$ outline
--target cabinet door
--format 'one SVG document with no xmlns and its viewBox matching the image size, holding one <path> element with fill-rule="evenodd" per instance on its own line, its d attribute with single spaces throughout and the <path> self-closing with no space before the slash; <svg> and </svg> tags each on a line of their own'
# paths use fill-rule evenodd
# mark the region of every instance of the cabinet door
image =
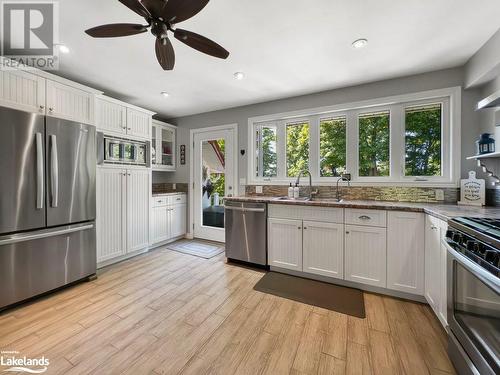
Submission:
<svg viewBox="0 0 500 375">
<path fill-rule="evenodd" d="M 440 266 L 441 260 L 440 249 L 440 230 L 438 221 L 433 217 L 427 215 L 425 225 L 425 291 L 424 295 L 427 301 L 437 315 L 439 307 L 440 301 L 441 280 L 440 275 Z"/>
<path fill-rule="evenodd" d="M 146 248 L 149 241 L 149 218 L 150 196 L 150 172 L 146 169 L 131 169 L 127 171 L 127 251 L 132 252 Z"/>
<path fill-rule="evenodd" d="M 269 218 L 268 221 L 268 247 L 269 265 L 292 270 L 302 271 L 302 221 L 298 220 L 293 220 Z"/>
<path fill-rule="evenodd" d="M 386 287 L 386 228 L 371 227 L 365 226 L 345 225 L 346 232 L 345 241 L 345 279 L 352 281 L 380 287 Z"/>
<path fill-rule="evenodd" d="M 390 211 L 388 212 L 387 233 L 387 288 L 399 291 L 420 295 L 424 295 L 424 229 L 425 217 L 423 213 Z"/>
<path fill-rule="evenodd" d="M 12 70 L 0 70 L 0 105 L 20 110 L 45 114 L 45 79 L 24 71 Z"/>
<path fill-rule="evenodd" d="M 179 205 L 175 205 L 171 206 L 171 237 L 174 238 L 179 237 L 185 235 L 186 231 L 186 225 L 187 227 L 186 220 L 187 220 L 186 213 L 186 205 L 183 204 Z"/>
<path fill-rule="evenodd" d="M 171 128 L 161 126 L 158 128 L 159 134 L 159 140 L 158 159 L 158 163 L 163 169 L 170 170 L 175 170 L 175 130 Z"/>
<path fill-rule="evenodd" d="M 344 225 L 328 223 L 308 221 L 303 221 L 303 271 L 316 274 L 343 279 L 343 263 L 344 243 Z"/>
<path fill-rule="evenodd" d="M 127 125 L 126 122 L 126 107 L 116 103 L 101 99 L 97 99 L 97 112 L 96 127 L 100 130 L 122 134 L 126 134 Z"/>
<path fill-rule="evenodd" d="M 151 221 L 152 219 L 151 228 L 151 241 L 153 244 L 168 240 L 170 238 L 170 234 L 168 218 L 169 208 L 166 206 L 162 206 L 158 207 L 153 207 L 152 210 Z"/>
<path fill-rule="evenodd" d="M 127 135 L 149 139 L 151 138 L 152 118 L 151 114 L 130 108 L 127 108 Z"/>
<path fill-rule="evenodd" d="M 126 171 L 122 169 L 108 168 L 97 168 L 97 187 L 96 202 L 97 206 L 96 217 L 97 239 L 97 261 L 102 262 L 126 254 L 125 237 L 126 230 L 125 226 L 126 204 L 125 190 L 126 180 Z"/>
<path fill-rule="evenodd" d="M 94 124 L 94 104 L 95 98 L 93 94 L 87 92 L 73 87 L 49 80 L 47 80 L 46 90 L 47 114 L 49 116 L 66 119 L 87 124 Z"/>
</svg>

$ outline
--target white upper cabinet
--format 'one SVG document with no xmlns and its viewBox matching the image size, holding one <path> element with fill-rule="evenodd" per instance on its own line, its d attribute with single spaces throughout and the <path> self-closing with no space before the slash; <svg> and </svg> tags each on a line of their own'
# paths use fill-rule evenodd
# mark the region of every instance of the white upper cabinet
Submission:
<svg viewBox="0 0 500 375">
<path fill-rule="evenodd" d="M 387 288 L 399 291 L 420 295 L 424 295 L 424 214 L 420 213 L 410 212 L 388 211 L 387 236 Z"/>
<path fill-rule="evenodd" d="M 342 279 L 343 278 L 344 252 L 344 224 L 339 224 L 310 221 L 303 221 L 303 271 L 309 273 Z"/>
<path fill-rule="evenodd" d="M 268 221 L 268 260 L 270 265 L 273 266 L 298 271 L 302 271 L 302 220 L 293 220 L 269 218 Z"/>
<path fill-rule="evenodd" d="M 45 114 L 45 90 L 46 80 L 36 75 L 24 71 L 16 70 L 0 70 L 0 105 L 20 110 Z"/>
<path fill-rule="evenodd" d="M 152 134 L 151 157 L 153 169 L 160 170 L 175 171 L 176 167 L 176 127 L 166 123 L 154 120 L 152 122 Z"/>
<path fill-rule="evenodd" d="M 47 79 L 46 84 L 46 114 L 49 116 L 80 122 L 87 124 L 94 124 L 95 100 L 95 95 L 93 94 L 68 85 L 53 81 Z"/>
<path fill-rule="evenodd" d="M 127 134 L 131 136 L 144 138 L 149 139 L 151 138 L 151 129 L 152 115 L 151 113 L 138 110 L 131 108 L 127 108 Z"/>
<path fill-rule="evenodd" d="M 127 130 L 127 112 L 125 106 L 102 98 L 97 98 L 97 104 L 96 125 L 98 129 L 105 130 L 120 134 L 126 134 Z"/>
<path fill-rule="evenodd" d="M 386 228 L 365 226 L 345 225 L 346 232 L 345 239 L 345 280 L 386 288 L 386 261 L 387 257 L 386 250 Z"/>
<path fill-rule="evenodd" d="M 97 99 L 97 118 L 96 123 L 98 130 L 108 134 L 129 138 L 139 138 L 143 140 L 151 140 L 151 126 L 153 113 L 144 109 L 139 108 L 109 97 L 101 95 Z"/>
</svg>

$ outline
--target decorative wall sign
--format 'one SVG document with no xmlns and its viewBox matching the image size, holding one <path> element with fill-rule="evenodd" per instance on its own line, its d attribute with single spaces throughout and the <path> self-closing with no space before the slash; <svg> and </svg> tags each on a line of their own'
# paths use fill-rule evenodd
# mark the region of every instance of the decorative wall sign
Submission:
<svg viewBox="0 0 500 375">
<path fill-rule="evenodd" d="M 469 205 L 480 206 L 485 205 L 485 180 L 481 179 L 476 179 L 476 172 L 470 170 L 468 179 L 462 179 L 461 182 L 461 190 L 460 188 L 461 200 L 457 203 L 464 205 Z"/>
<path fill-rule="evenodd" d="M 185 165 L 186 161 L 185 156 L 186 158 L 186 146 L 184 145 L 180 145 L 180 163 L 181 165 Z"/>
</svg>

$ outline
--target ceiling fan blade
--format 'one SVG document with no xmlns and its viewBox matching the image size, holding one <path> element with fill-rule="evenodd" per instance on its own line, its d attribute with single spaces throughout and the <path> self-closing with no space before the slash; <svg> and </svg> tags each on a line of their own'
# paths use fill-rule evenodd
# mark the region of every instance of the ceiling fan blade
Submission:
<svg viewBox="0 0 500 375">
<path fill-rule="evenodd" d="M 159 18 L 162 17 L 162 14 L 168 0 L 141 0 L 142 5 L 148 10 L 150 14 L 154 16 L 155 18 Z"/>
<path fill-rule="evenodd" d="M 208 4 L 209 0 L 169 0 L 164 7 L 162 12 L 162 16 L 164 20 L 170 22 L 174 24 L 184 21 L 192 17 L 198 13 Z"/>
<path fill-rule="evenodd" d="M 122 4 L 126 6 L 133 11 L 139 15 L 143 17 L 148 19 L 152 17 L 150 13 L 143 5 L 139 0 L 119 0 Z"/>
<path fill-rule="evenodd" d="M 199 51 L 204 53 L 218 58 L 225 59 L 229 56 L 229 52 L 222 47 L 218 44 L 203 36 L 186 30 L 180 29 L 176 29 L 174 33 L 174 37 L 185 44 Z"/>
<path fill-rule="evenodd" d="M 98 26 L 84 31 L 89 35 L 95 38 L 120 37 L 143 33 L 147 31 L 147 27 L 142 25 L 138 24 L 116 23 L 118 24 L 110 24 Z"/>
<path fill-rule="evenodd" d="M 156 39 L 155 47 L 156 55 L 159 63 L 164 70 L 173 70 L 175 63 L 175 54 L 171 43 L 168 38 Z"/>
</svg>

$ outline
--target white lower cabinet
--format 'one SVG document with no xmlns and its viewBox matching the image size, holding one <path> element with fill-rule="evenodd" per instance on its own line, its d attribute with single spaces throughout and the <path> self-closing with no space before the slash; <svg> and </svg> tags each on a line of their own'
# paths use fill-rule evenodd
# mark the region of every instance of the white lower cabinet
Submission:
<svg viewBox="0 0 500 375">
<path fill-rule="evenodd" d="M 304 272 L 342 279 L 344 275 L 343 269 L 344 263 L 344 225 L 342 224 L 320 222 L 308 221 L 303 221 L 303 270 Z"/>
<path fill-rule="evenodd" d="M 146 169 L 128 169 L 100 167 L 97 171 L 97 213 L 96 217 L 97 237 L 97 262 L 100 263 L 109 261 L 115 258 L 119 259 L 126 255 L 147 248 L 149 241 L 149 221 L 150 171 Z"/>
<path fill-rule="evenodd" d="M 185 195 L 176 195 L 172 196 L 153 197 L 152 201 L 151 234 L 151 244 L 156 244 L 181 237 L 186 234 L 187 224 L 187 208 Z"/>
<path fill-rule="evenodd" d="M 447 304 L 446 281 L 446 248 L 441 242 L 445 235 L 447 227 L 445 222 L 434 217 L 427 215 L 425 221 L 425 298 L 435 313 L 442 324 L 446 327 L 447 323 Z"/>
<path fill-rule="evenodd" d="M 299 271 L 302 271 L 302 220 L 294 220 L 274 218 L 269 218 L 268 221 L 268 256 L 269 265 L 282 268 Z"/>
<path fill-rule="evenodd" d="M 346 234 L 345 239 L 345 279 L 347 280 L 384 288 L 386 287 L 386 268 L 387 264 L 386 243 L 386 228 L 364 226 L 352 225 L 345 225 Z"/>
<path fill-rule="evenodd" d="M 423 213 L 410 212 L 388 211 L 387 232 L 387 288 L 399 291 L 420 295 L 424 295 L 424 228 L 425 218 Z"/>
</svg>

